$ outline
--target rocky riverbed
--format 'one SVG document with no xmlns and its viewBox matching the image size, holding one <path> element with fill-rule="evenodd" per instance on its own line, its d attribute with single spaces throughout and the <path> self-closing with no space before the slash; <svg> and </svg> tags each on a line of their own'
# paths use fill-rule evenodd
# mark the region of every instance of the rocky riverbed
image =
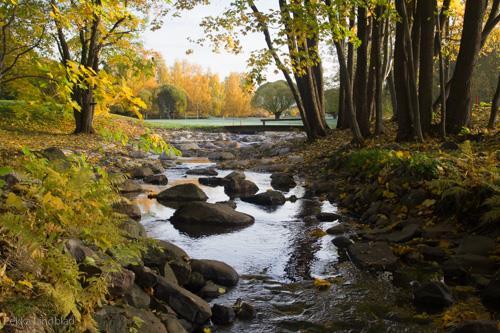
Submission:
<svg viewBox="0 0 500 333">
<path fill-rule="evenodd" d="M 445 254 L 434 243 L 422 244 L 420 254 L 426 259 L 423 263 L 402 245 L 429 232 L 442 233 L 451 232 L 449 227 L 423 228 L 422 223 L 407 223 L 404 227 L 369 230 L 361 226 L 371 219 L 381 220 L 392 209 L 375 202 L 361 215 L 344 214 L 336 205 L 335 185 L 329 180 L 306 182 L 304 176 L 310 175 L 310 170 L 301 170 L 305 137 L 298 133 L 267 133 L 263 135 L 244 135 L 183 131 L 163 131 L 162 135 L 183 153 L 182 158 L 167 153 L 157 156 L 132 150 L 123 155 L 106 155 L 101 161 L 111 173 L 128 173 L 130 177 L 120 187 L 125 200 L 115 208 L 133 219 L 123 226 L 137 237 L 147 236 L 159 240 L 162 251 L 152 247 L 139 266 L 132 266 L 116 279 L 116 296 L 124 299 L 116 305 L 103 308 L 95 318 L 106 332 L 121 332 L 136 316 L 146 323 L 140 331 L 159 332 L 196 332 L 208 327 L 215 332 L 439 332 L 444 328 L 426 313 L 439 313 L 468 299 L 443 283 L 438 272 L 442 266 L 448 270 L 447 284 L 455 278 L 470 278 L 470 269 L 478 273 L 485 291 L 483 301 L 494 307 L 498 304 L 498 278 L 493 273 L 497 267 L 487 256 L 493 253 L 496 244 L 492 238 L 477 236 L 455 238 L 456 249 Z M 454 332 L 473 332 L 478 329 L 496 332 L 495 321 L 468 321 L 455 328 Z M 422 200 L 415 191 L 407 200 Z"/>
</svg>

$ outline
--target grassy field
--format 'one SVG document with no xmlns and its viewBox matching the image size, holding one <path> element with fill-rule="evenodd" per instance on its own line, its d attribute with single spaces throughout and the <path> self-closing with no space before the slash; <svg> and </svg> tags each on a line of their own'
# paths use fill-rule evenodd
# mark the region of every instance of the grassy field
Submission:
<svg viewBox="0 0 500 333">
<path fill-rule="evenodd" d="M 153 127 L 170 128 L 214 128 L 227 126 L 256 125 L 262 125 L 261 118 L 210 118 L 206 119 L 171 119 L 149 120 L 145 120 L 146 124 Z M 293 125 L 298 125 L 302 123 L 299 119 L 295 121 L 283 121 L 266 123 L 266 126 Z M 327 123 L 332 127 L 334 127 L 336 123 L 336 119 L 332 118 L 327 118 Z"/>
</svg>

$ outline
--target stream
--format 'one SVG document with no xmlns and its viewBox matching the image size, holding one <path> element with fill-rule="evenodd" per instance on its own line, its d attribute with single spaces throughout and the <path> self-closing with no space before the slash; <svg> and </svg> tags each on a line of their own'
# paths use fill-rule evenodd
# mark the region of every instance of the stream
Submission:
<svg viewBox="0 0 500 333">
<path fill-rule="evenodd" d="M 336 206 L 326 201 L 318 205 L 317 201 L 302 199 L 306 189 L 299 182 L 298 186 L 285 193 L 286 198 L 293 195 L 300 199 L 294 202 L 288 201 L 282 206 L 275 208 L 261 207 L 236 199 L 237 210 L 255 217 L 255 223 L 249 227 L 228 233 L 210 235 L 188 234 L 179 231 L 167 220 L 174 214 L 174 209 L 161 205 L 154 199 L 148 199 L 148 194 L 142 194 L 135 199 L 143 214 L 142 222 L 150 237 L 171 241 L 185 250 L 192 258 L 221 260 L 234 267 L 240 275 L 240 281 L 236 287 L 229 289 L 226 294 L 211 302 L 220 304 L 231 305 L 240 298 L 254 305 L 257 310 L 257 318 L 251 321 L 237 321 L 230 326 L 215 326 L 213 332 L 411 332 L 437 332 L 434 328 L 415 318 L 408 293 L 394 287 L 388 274 L 373 275 L 356 269 L 331 242 L 332 236 L 316 237 L 310 233 L 319 228 L 325 230 L 338 222 L 306 223 L 303 217 L 321 212 L 337 212 Z M 209 187 L 198 184 L 198 176 L 185 174 L 188 168 L 215 166 L 207 160 L 198 158 L 181 158 L 182 164 L 165 172 L 169 180 L 168 186 L 143 185 L 145 189 L 155 193 L 172 186 L 189 182 L 197 184 L 209 197 L 208 203 L 229 200 L 222 187 Z M 257 184 L 260 192 L 270 189 L 270 173 L 258 173 L 245 171 L 246 177 Z M 318 290 L 313 283 L 315 277 L 334 281 L 329 289 Z M 218 170 L 220 178 L 226 176 L 232 170 Z"/>
</svg>

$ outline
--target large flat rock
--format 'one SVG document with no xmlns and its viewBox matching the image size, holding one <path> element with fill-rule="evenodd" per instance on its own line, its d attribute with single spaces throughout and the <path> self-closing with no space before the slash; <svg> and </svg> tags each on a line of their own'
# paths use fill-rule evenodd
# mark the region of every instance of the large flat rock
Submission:
<svg viewBox="0 0 500 333">
<path fill-rule="evenodd" d="M 347 249 L 348 255 L 353 262 L 360 267 L 365 269 L 386 270 L 390 270 L 394 268 L 398 260 L 387 243 L 383 242 L 361 242 L 350 245 Z"/>
</svg>

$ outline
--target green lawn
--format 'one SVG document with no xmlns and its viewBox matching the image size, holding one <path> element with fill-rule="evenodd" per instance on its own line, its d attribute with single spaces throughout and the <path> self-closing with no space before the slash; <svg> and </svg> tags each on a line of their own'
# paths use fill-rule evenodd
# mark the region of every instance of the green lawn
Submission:
<svg viewBox="0 0 500 333">
<path fill-rule="evenodd" d="M 226 126 L 251 125 L 262 125 L 261 118 L 210 118 L 206 119 L 172 119 L 150 120 L 145 120 L 145 123 L 153 127 L 170 128 L 214 128 Z M 298 125 L 302 123 L 299 119 L 294 121 L 288 121 L 270 122 L 266 123 L 266 126 L 293 125 Z M 336 124 L 336 119 L 332 118 L 327 118 L 327 123 L 333 128 Z"/>
</svg>

